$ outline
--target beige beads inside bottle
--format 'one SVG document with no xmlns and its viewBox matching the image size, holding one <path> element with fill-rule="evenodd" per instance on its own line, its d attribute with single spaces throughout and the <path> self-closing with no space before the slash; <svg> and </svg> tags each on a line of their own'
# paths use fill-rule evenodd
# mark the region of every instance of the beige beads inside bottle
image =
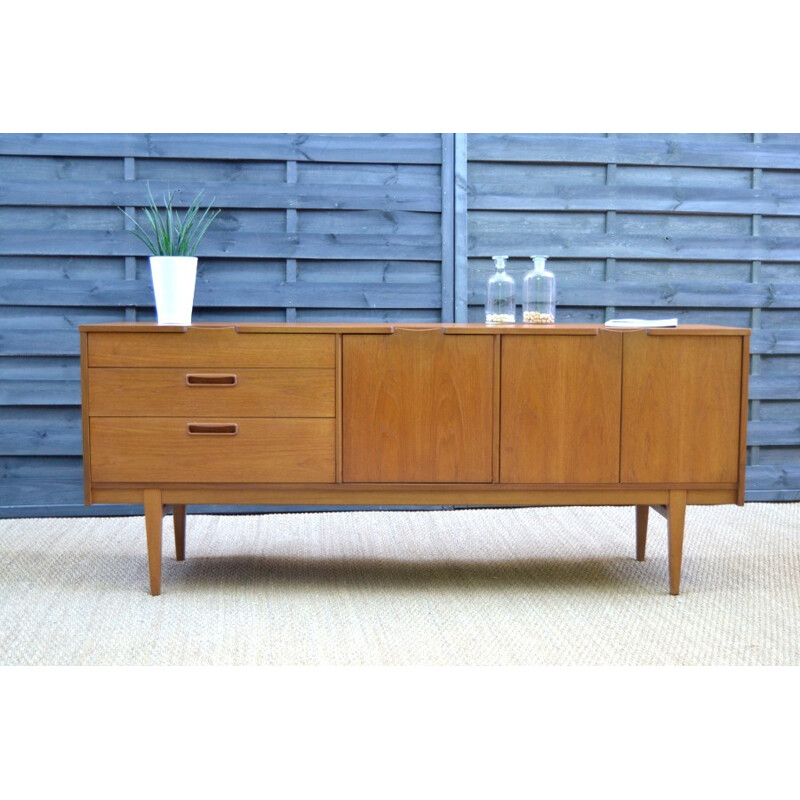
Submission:
<svg viewBox="0 0 800 800">
<path fill-rule="evenodd" d="M 523 322 L 531 324 L 554 324 L 555 318 L 553 314 L 536 311 L 524 311 L 523 316 Z"/>
</svg>

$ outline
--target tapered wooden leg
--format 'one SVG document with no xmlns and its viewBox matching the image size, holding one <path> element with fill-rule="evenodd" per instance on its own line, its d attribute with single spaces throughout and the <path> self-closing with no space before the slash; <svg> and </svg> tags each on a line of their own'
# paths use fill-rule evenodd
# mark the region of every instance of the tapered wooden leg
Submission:
<svg viewBox="0 0 800 800">
<path fill-rule="evenodd" d="M 161 588 L 162 540 L 162 528 L 163 508 L 161 491 L 148 489 L 144 491 L 144 504 L 151 593 L 154 597 L 160 594 Z"/>
<path fill-rule="evenodd" d="M 680 586 L 682 555 L 685 519 L 686 503 L 687 496 L 686 491 L 670 491 L 668 505 L 668 548 L 670 595 L 679 595 Z"/>
<path fill-rule="evenodd" d="M 173 505 L 173 521 L 175 540 L 176 561 L 181 561 L 185 560 L 186 505 Z"/>
<path fill-rule="evenodd" d="M 636 561 L 644 561 L 645 557 L 647 533 L 649 510 L 649 506 L 636 506 Z"/>
</svg>

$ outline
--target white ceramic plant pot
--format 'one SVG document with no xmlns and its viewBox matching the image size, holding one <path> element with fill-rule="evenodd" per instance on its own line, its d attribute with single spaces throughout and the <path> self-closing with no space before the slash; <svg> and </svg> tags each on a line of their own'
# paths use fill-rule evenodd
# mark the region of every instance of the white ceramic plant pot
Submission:
<svg viewBox="0 0 800 800">
<path fill-rule="evenodd" d="M 197 258 L 184 256 L 151 256 L 150 261 L 158 324 L 174 324 L 191 325 L 191 320 L 197 270 Z"/>
</svg>

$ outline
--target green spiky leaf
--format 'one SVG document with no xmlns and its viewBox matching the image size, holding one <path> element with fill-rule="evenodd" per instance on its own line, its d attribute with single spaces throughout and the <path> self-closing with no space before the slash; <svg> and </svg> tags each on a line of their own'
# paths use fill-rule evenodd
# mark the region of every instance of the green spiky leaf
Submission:
<svg viewBox="0 0 800 800">
<path fill-rule="evenodd" d="M 174 206 L 175 197 L 177 190 L 165 193 L 161 209 L 153 196 L 148 182 L 147 186 L 149 202 L 149 206 L 141 208 L 147 223 L 147 228 L 123 209 L 119 209 L 133 222 L 134 227 L 131 231 L 147 248 L 154 255 L 166 256 L 173 255 L 194 255 L 198 245 L 211 223 L 221 211 L 212 211 L 210 203 L 200 214 L 200 203 L 203 193 L 202 191 L 192 200 L 183 218 Z"/>
</svg>

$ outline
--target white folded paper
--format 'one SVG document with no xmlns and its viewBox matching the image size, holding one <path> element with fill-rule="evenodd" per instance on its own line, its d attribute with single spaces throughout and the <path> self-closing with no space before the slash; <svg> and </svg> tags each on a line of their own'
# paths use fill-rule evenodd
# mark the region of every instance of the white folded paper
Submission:
<svg viewBox="0 0 800 800">
<path fill-rule="evenodd" d="M 622 319 L 613 319 L 605 322 L 605 327 L 616 328 L 641 328 L 664 327 L 675 327 L 679 324 L 677 318 L 661 319 L 654 320 L 630 318 L 624 318 Z"/>
</svg>

